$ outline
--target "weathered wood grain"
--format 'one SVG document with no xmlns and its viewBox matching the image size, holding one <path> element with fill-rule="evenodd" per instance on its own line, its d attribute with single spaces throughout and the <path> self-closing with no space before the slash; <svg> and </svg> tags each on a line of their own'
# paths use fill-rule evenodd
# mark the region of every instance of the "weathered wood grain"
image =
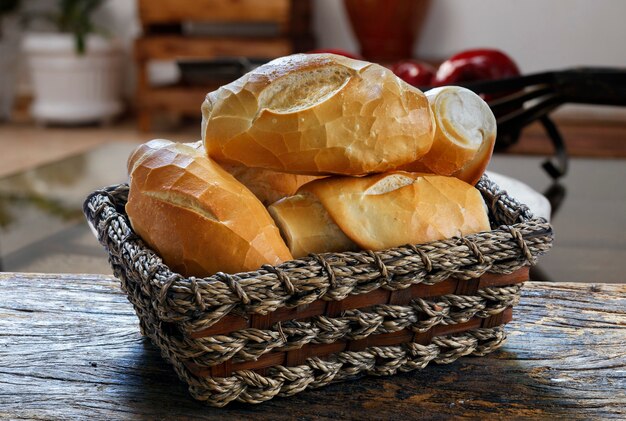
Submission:
<svg viewBox="0 0 626 421">
<path fill-rule="evenodd" d="M 486 357 L 461 359 L 451 365 L 429 366 L 424 370 L 385 378 L 368 378 L 315 390 L 253 406 L 236 404 L 220 409 L 203 406 L 190 398 L 184 386 L 150 343 L 141 338 L 133 311 L 114 278 L 97 275 L 38 275 L 3 273 L 0 277 L 0 419 L 378 419 L 385 420 L 470 418 L 579 419 L 626 419 L 626 285 L 527 283 L 521 304 L 514 311 L 515 320 L 508 326 L 509 340 L 501 350 Z"/>
</svg>

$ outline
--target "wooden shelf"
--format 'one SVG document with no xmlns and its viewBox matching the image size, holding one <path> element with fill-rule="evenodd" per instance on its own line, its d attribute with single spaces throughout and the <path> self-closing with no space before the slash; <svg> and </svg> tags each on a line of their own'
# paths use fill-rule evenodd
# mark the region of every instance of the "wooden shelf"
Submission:
<svg viewBox="0 0 626 421">
<path fill-rule="evenodd" d="M 139 8 L 142 24 L 147 25 L 190 21 L 237 22 L 276 22 L 287 24 L 290 18 L 291 6 L 290 1 L 277 0 L 148 0 L 140 0 Z"/>
<path fill-rule="evenodd" d="M 139 0 L 139 11 L 143 34 L 135 43 L 135 61 L 137 65 L 137 78 L 136 103 L 140 131 L 149 131 L 151 127 L 151 117 L 157 111 L 165 111 L 177 114 L 199 115 L 201 105 L 207 92 L 216 89 L 222 82 L 207 86 L 192 86 L 180 85 L 168 87 L 153 87 L 148 78 L 148 64 L 154 60 L 209 59 L 228 57 L 242 57 L 270 59 L 313 48 L 313 39 L 310 29 L 310 0 L 265 0 L 261 2 L 253 0 Z M 182 33 L 183 24 L 193 22 L 230 23 L 234 25 L 246 23 L 270 23 L 276 25 L 278 32 L 277 36 L 265 37 L 188 36 Z"/>
<path fill-rule="evenodd" d="M 290 54 L 293 49 L 292 42 L 288 37 L 272 38 L 225 38 L 203 37 L 188 37 L 180 35 L 158 35 L 154 36 L 145 36 L 138 39 L 135 44 L 135 58 L 140 62 L 151 60 L 172 60 L 184 58 L 203 58 L 208 59 L 229 56 L 239 56 L 263 58 L 270 58 Z"/>
<path fill-rule="evenodd" d="M 205 97 L 207 93 L 217 89 L 220 85 L 217 84 L 205 86 L 194 86 L 178 85 L 158 87 L 154 87 L 146 91 L 138 101 L 138 106 L 143 109 L 158 110 L 166 111 L 188 115 L 200 115 L 200 109 Z"/>
</svg>

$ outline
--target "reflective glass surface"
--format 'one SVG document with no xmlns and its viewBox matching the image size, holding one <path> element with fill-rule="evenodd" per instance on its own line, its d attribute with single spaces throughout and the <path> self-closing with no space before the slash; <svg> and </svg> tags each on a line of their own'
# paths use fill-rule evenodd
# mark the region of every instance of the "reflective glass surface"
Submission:
<svg viewBox="0 0 626 421">
<path fill-rule="evenodd" d="M 106 254 L 89 229 L 82 213 L 82 202 L 88 194 L 98 188 L 126 181 L 126 160 L 136 143 L 113 143 L 98 147 L 90 151 L 27 171 L 0 179 L 0 261 L 3 271 L 63 273 L 111 273 Z M 549 197 L 553 205 L 552 223 L 555 231 L 554 247 L 549 254 L 541 258 L 539 264 L 532 272 L 533 279 L 572 282 L 624 282 L 626 270 L 626 160 L 571 158 L 569 173 L 556 185 L 539 166 L 545 158 L 495 155 L 488 170 L 516 178 Z"/>
</svg>

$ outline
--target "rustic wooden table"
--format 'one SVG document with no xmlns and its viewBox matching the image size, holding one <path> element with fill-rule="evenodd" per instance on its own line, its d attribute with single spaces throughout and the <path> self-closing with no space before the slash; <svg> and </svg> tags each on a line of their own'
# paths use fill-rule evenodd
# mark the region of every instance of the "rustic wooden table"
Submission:
<svg viewBox="0 0 626 421">
<path fill-rule="evenodd" d="M 423 370 L 384 378 L 369 377 L 255 405 L 234 404 L 222 409 L 203 406 L 190 398 L 185 387 L 151 344 L 140 336 L 136 317 L 115 279 L 104 275 L 55 275 L 0 273 L 0 418 L 9 419 L 376 419 L 386 420 L 471 418 L 476 419 L 509 418 L 540 419 L 626 419 L 626 285 L 609 284 L 527 283 L 521 303 L 514 311 L 514 321 L 508 326 L 509 340 L 500 350 L 485 357 L 465 357 L 449 365 L 432 365 Z"/>
</svg>

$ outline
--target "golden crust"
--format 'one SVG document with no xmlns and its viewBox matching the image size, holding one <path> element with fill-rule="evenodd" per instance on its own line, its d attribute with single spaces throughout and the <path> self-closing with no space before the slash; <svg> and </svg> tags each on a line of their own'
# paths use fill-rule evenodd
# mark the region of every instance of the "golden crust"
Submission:
<svg viewBox="0 0 626 421">
<path fill-rule="evenodd" d="M 261 168 L 251 168 L 239 165 L 220 163 L 222 167 L 250 190 L 265 206 L 267 206 L 285 197 L 294 195 L 299 188 L 303 185 L 318 178 L 317 176 L 311 176 L 278 172 Z"/>
<path fill-rule="evenodd" d="M 483 231 L 490 229 L 486 206 L 479 192 L 471 185 L 452 177 L 402 172 L 401 171 L 358 178 L 344 177 L 336 177 L 315 181 L 304 186 L 301 190 L 315 195 L 331 217 L 347 237 L 364 249 L 379 250 L 406 244 L 418 244 Z M 389 183 L 388 177 L 396 178 Z"/>
<path fill-rule="evenodd" d="M 203 117 L 203 139 L 208 155 L 221 162 L 233 163 L 285 172 L 314 175 L 333 174 L 356 175 L 385 171 L 416 160 L 430 149 L 434 132 L 433 122 L 427 99 L 423 93 L 400 80 L 390 70 L 378 65 L 329 54 L 311 55 L 302 54 L 280 58 L 258 68 L 234 82 L 208 94 L 202 107 Z"/>
<path fill-rule="evenodd" d="M 328 213 L 315 196 L 304 192 L 282 199 L 268 207 L 268 211 L 275 221 L 294 258 L 303 257 L 313 253 L 353 251 L 358 250 L 358 246 L 346 236 L 331 218 Z"/>
<path fill-rule="evenodd" d="M 496 137 L 496 119 L 488 106 L 479 96 L 465 88 L 454 86 L 446 86 L 427 91 L 426 95 L 430 104 L 436 127 L 433 143 L 431 149 L 417 161 L 400 167 L 403 171 L 422 171 L 440 175 L 453 176 L 469 183 L 475 185 L 484 172 L 491 157 Z"/>
<path fill-rule="evenodd" d="M 147 147 L 142 159 L 136 162 L 132 171 L 129 196 L 126 210 L 134 230 L 143 240 L 155 250 L 172 269 L 186 276 L 206 276 L 219 271 L 231 273 L 255 270 L 265 263 L 275 265 L 292 258 L 269 214 L 258 199 L 238 181 L 200 151 L 189 145 L 171 143 L 159 148 Z"/>
</svg>

